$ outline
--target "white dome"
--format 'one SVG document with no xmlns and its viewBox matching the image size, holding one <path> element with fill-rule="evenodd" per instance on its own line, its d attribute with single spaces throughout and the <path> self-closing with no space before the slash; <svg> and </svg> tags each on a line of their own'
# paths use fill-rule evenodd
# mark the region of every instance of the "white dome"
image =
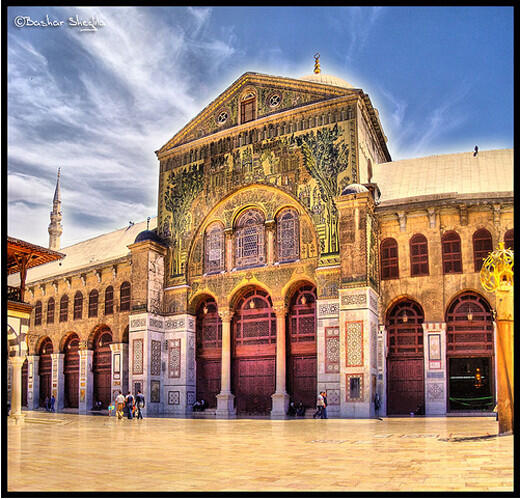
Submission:
<svg viewBox="0 0 520 499">
<path fill-rule="evenodd" d="M 299 79 L 303 80 L 323 84 L 342 87 L 347 88 L 353 88 L 353 86 L 344 80 L 335 76 L 321 73 L 312 73 L 314 74 L 304 76 Z"/>
<path fill-rule="evenodd" d="M 360 184 L 350 184 L 344 188 L 341 194 L 342 195 L 356 194 L 362 192 L 368 192 L 368 189 L 364 186 Z"/>
</svg>

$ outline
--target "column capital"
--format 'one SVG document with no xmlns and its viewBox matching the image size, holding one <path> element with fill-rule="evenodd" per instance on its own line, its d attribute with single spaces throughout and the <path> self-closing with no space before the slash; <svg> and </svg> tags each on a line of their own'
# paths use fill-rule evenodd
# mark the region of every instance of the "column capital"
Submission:
<svg viewBox="0 0 520 499">
<path fill-rule="evenodd" d="M 234 229 L 231 227 L 227 227 L 229 228 L 225 228 L 224 231 L 225 236 L 230 237 L 233 235 Z"/>
<path fill-rule="evenodd" d="M 13 357 L 9 357 L 9 360 L 13 366 L 14 367 L 19 367 L 23 366 L 24 361 L 25 363 L 26 357 L 24 356 L 11 356 Z"/>
<path fill-rule="evenodd" d="M 228 309 L 224 309 L 220 310 L 219 308 L 218 313 L 220 317 L 223 322 L 230 322 L 231 319 L 233 315 L 233 311 L 232 311 Z"/>
<path fill-rule="evenodd" d="M 276 225 L 276 221 L 274 220 L 268 220 L 264 222 L 264 223 L 266 230 L 273 231 L 274 231 Z"/>
<path fill-rule="evenodd" d="M 79 343 L 79 350 L 88 350 L 88 341 L 86 340 L 80 340 Z"/>
<path fill-rule="evenodd" d="M 277 318 L 285 318 L 286 314 L 287 314 L 288 310 L 287 306 L 284 304 L 275 304 L 277 305 L 273 305 L 273 310 Z"/>
</svg>

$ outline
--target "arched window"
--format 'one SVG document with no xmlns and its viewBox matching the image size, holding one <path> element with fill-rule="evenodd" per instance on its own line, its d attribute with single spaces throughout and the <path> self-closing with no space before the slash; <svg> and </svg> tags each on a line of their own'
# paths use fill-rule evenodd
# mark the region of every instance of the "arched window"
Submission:
<svg viewBox="0 0 520 499">
<path fill-rule="evenodd" d="M 245 294 L 240 300 L 237 305 L 237 310 L 233 318 L 234 323 L 235 339 L 236 345 L 248 345 L 269 344 L 276 343 L 276 318 L 269 295 L 262 290 L 254 289 Z"/>
<path fill-rule="evenodd" d="M 250 92 L 242 98 L 240 105 L 241 118 L 239 122 L 244 123 L 254 120 L 256 117 L 256 97 L 254 93 Z"/>
<path fill-rule="evenodd" d="M 505 233 L 504 238 L 504 244 L 505 248 L 514 249 L 514 229 L 510 229 Z"/>
<path fill-rule="evenodd" d="M 105 291 L 105 315 L 113 314 L 113 307 L 114 291 L 112 286 L 108 286 Z"/>
<path fill-rule="evenodd" d="M 69 300 L 67 295 L 63 295 L 60 301 L 60 307 L 59 322 L 66 322 L 68 319 L 68 306 Z"/>
<path fill-rule="evenodd" d="M 54 323 L 55 302 L 54 298 L 50 298 L 47 305 L 47 323 L 49 324 Z"/>
<path fill-rule="evenodd" d="M 277 246 L 278 262 L 287 262 L 297 260 L 299 257 L 299 220 L 297 212 L 291 208 L 280 213 L 277 217 Z"/>
<path fill-rule="evenodd" d="M 315 341 L 316 337 L 316 328 L 317 324 L 316 309 L 316 290 L 315 286 L 309 285 L 305 285 L 300 288 L 293 296 L 291 300 L 289 315 L 289 334 L 290 342 L 308 342 Z"/>
<path fill-rule="evenodd" d="M 35 305 L 34 320 L 34 326 L 41 325 L 42 321 L 42 302 L 38 300 Z"/>
<path fill-rule="evenodd" d="M 83 296 L 81 292 L 77 291 L 74 298 L 74 320 L 81 319 L 82 319 L 83 301 Z"/>
<path fill-rule="evenodd" d="M 444 274 L 455 273 L 462 273 L 462 264 L 461 245 L 460 236 L 454 231 L 446 232 L 442 237 L 442 248 L 443 270 Z"/>
<path fill-rule="evenodd" d="M 415 356 L 423 354 L 423 331 L 422 324 L 424 320 L 424 314 L 419 304 L 410 300 L 403 300 L 394 305 L 386 317 L 386 327 L 388 334 L 388 352 L 390 356 Z"/>
<path fill-rule="evenodd" d="M 222 322 L 218 314 L 217 305 L 213 298 L 209 298 L 199 305 L 197 316 L 197 347 L 198 351 L 211 348 L 220 348 L 222 340 Z"/>
<path fill-rule="evenodd" d="M 493 251 L 492 237 L 490 233 L 487 229 L 483 228 L 476 231 L 473 235 L 474 268 L 475 272 L 480 272 L 484 259 L 487 258 L 488 254 Z"/>
<path fill-rule="evenodd" d="M 120 311 L 129 311 L 130 309 L 130 302 L 131 290 L 130 283 L 126 281 L 121 284 L 120 291 Z"/>
<path fill-rule="evenodd" d="M 386 238 L 381 243 L 381 279 L 391 279 L 399 277 L 398 254 L 398 246 L 396 241 L 392 238 Z"/>
<path fill-rule="evenodd" d="M 420 276 L 429 274 L 428 257 L 428 243 L 426 237 L 421 234 L 415 234 L 410 240 L 410 256 L 411 276 Z"/>
<path fill-rule="evenodd" d="M 264 218 L 260 211 L 252 209 L 242 214 L 237 222 L 235 256 L 235 265 L 239 268 L 243 268 L 265 264 L 265 233 Z"/>
<path fill-rule="evenodd" d="M 208 227 L 205 234 L 204 267 L 206 273 L 211 273 L 223 271 L 225 267 L 224 235 L 223 226 L 218 222 L 216 222 Z"/>
<path fill-rule="evenodd" d="M 98 311 L 98 291 L 94 289 L 89 294 L 89 306 L 88 317 L 97 317 Z"/>
</svg>

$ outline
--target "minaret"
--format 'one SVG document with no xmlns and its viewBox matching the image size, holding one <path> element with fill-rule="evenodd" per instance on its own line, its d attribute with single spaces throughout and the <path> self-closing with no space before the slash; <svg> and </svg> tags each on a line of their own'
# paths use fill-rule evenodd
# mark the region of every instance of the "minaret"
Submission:
<svg viewBox="0 0 520 499">
<path fill-rule="evenodd" d="M 53 201 L 53 209 L 50 215 L 51 222 L 48 228 L 49 236 L 49 249 L 57 251 L 60 249 L 60 237 L 63 232 L 61 222 L 62 218 L 61 207 L 60 184 L 60 168 L 58 168 L 57 181 Z"/>
</svg>

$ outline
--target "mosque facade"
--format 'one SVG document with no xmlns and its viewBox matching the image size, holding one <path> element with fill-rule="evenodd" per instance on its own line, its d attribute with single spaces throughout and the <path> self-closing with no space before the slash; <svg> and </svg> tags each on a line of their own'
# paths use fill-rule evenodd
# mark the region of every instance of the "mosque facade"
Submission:
<svg viewBox="0 0 520 499">
<path fill-rule="evenodd" d="M 377 393 L 382 402 L 380 415 L 492 412 L 496 402 L 494 295 L 482 289 L 478 277 L 483 258 L 502 241 L 513 248 L 513 150 L 474 151 L 392 162 L 377 109 L 365 92 L 336 77 L 322 74 L 317 62 L 314 74 L 298 79 L 246 72 L 156 152 L 159 164 L 158 209 L 154 219 L 79 244 L 60 250 L 56 197 L 51 218 L 53 247 L 66 255 L 61 263 L 53 262 L 29 271 L 27 284 L 34 309 L 29 327 L 25 402 L 30 410 L 39 407 L 50 393 L 55 393 L 59 408 L 87 412 L 99 399 L 105 408 L 119 390 L 145 393 L 147 415 L 190 416 L 195 400 L 207 401 L 207 415 L 224 418 L 257 414 L 284 417 L 290 400 L 313 409 L 318 391 L 327 390 L 329 417 L 364 418 L 375 416 L 374 399 Z"/>
</svg>

